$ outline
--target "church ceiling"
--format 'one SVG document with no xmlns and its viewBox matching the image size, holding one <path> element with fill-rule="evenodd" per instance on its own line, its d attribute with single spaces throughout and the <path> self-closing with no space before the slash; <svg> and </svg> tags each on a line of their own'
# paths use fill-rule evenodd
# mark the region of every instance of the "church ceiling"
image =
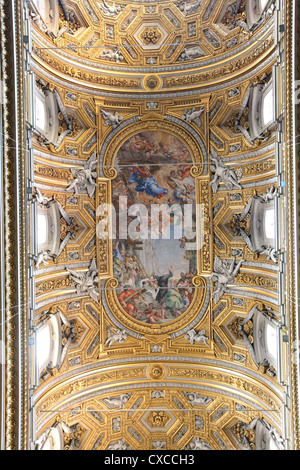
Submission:
<svg viewBox="0 0 300 470">
<path fill-rule="evenodd" d="M 116 2 L 111 3 L 92 0 L 88 2 L 65 2 L 65 9 L 61 8 L 61 30 L 53 40 L 45 33 L 33 31 L 33 55 L 38 63 L 51 72 L 77 84 L 103 90 L 112 90 L 123 89 L 129 93 L 136 89 L 142 92 L 164 91 L 169 92 L 180 88 L 192 90 L 196 87 L 206 87 L 210 84 L 226 83 L 245 74 L 250 70 L 258 69 L 261 61 L 274 53 L 274 40 L 272 32 L 273 18 L 260 23 L 255 31 L 250 31 L 243 19 L 245 15 L 245 2 L 239 2 L 238 21 L 232 11 L 232 2 L 217 2 L 210 0 L 187 2 Z M 72 12 L 72 21 L 67 21 L 65 11 Z"/>
</svg>

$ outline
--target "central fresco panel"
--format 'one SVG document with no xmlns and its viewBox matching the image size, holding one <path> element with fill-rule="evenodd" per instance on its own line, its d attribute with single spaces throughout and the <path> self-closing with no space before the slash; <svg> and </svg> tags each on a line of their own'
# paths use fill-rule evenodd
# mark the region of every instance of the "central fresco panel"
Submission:
<svg viewBox="0 0 300 470">
<path fill-rule="evenodd" d="M 157 130 L 141 132 L 129 138 L 118 151 L 115 163 L 118 174 L 112 185 L 113 205 L 119 212 L 117 219 L 117 239 L 113 247 L 113 275 L 120 282 L 117 289 L 119 301 L 127 314 L 140 321 L 147 323 L 166 323 L 179 317 L 191 304 L 194 292 L 193 278 L 197 275 L 197 260 L 196 243 L 190 243 L 186 238 L 187 226 L 192 230 L 195 223 L 195 179 L 191 174 L 192 158 L 185 144 L 177 137 L 169 133 Z M 129 214 L 125 220 L 120 212 Z M 127 224 L 126 228 L 119 226 L 122 222 Z"/>
<path fill-rule="evenodd" d="M 117 320 L 117 325 L 139 332 L 161 334 L 174 332 L 203 317 L 206 307 L 202 309 L 205 298 L 207 303 L 206 275 L 211 273 L 204 269 L 203 260 L 207 258 L 208 247 L 204 241 L 202 222 L 207 223 L 210 202 L 208 198 L 209 192 L 206 188 L 208 176 L 203 173 L 203 155 L 199 144 L 181 126 L 153 116 L 151 120 L 137 122 L 108 137 L 100 161 L 103 176 L 98 179 L 97 199 L 99 205 L 108 204 L 110 209 L 98 211 L 97 226 L 102 226 L 105 237 L 109 232 L 109 237 L 102 239 L 98 232 L 97 243 L 98 263 L 100 267 L 100 277 L 105 280 L 105 300 L 111 321 Z M 109 223 L 105 220 L 107 215 Z"/>
</svg>

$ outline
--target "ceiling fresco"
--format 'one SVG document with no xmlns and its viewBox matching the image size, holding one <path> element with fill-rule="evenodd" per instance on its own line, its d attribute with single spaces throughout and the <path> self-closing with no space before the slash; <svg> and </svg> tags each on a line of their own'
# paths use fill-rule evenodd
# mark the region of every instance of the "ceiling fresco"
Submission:
<svg viewBox="0 0 300 470">
<path fill-rule="evenodd" d="M 82 85 L 104 90 L 119 87 L 130 92 L 136 89 L 143 91 L 167 90 L 182 87 L 191 89 L 199 85 L 205 87 L 208 82 L 219 83 L 245 74 L 247 69 L 258 69 L 261 59 L 269 56 L 274 50 L 272 31 L 273 18 L 267 16 L 264 22 L 262 17 L 251 31 L 245 21 L 245 2 L 218 2 L 214 1 L 176 2 L 111 2 L 100 2 L 93 0 L 80 2 L 62 3 L 60 29 L 54 41 L 55 48 L 47 33 L 41 35 L 39 31 L 33 31 L 33 53 L 38 63 L 47 63 L 49 70 L 55 70 L 58 75 Z"/>
<path fill-rule="evenodd" d="M 287 432 L 291 417 L 285 406 L 289 384 L 288 329 L 284 307 L 286 239 L 284 228 L 286 205 L 284 160 L 278 164 L 279 147 L 286 144 L 282 128 L 284 109 L 284 62 L 277 50 L 285 32 L 276 30 L 285 13 L 271 1 L 254 23 L 247 0 L 128 1 L 92 0 L 48 0 L 53 12 L 49 22 L 37 13 L 34 0 L 23 2 L 30 42 L 26 47 L 26 86 L 44 105 L 46 128 L 39 127 L 35 119 L 37 100 L 26 101 L 25 112 L 28 134 L 28 218 L 32 230 L 28 244 L 29 260 L 27 285 L 32 297 L 29 340 L 30 445 L 34 450 L 50 444 L 71 450 L 253 450 L 273 445 L 281 449 L 288 445 Z M 276 122 L 263 127 L 257 136 L 253 131 L 264 95 L 272 83 L 277 92 Z M 48 327 L 51 361 L 37 364 L 36 338 Z M 280 358 L 272 356 L 275 342 L 280 344 Z M 253 90 L 261 96 L 258 109 Z"/>
</svg>

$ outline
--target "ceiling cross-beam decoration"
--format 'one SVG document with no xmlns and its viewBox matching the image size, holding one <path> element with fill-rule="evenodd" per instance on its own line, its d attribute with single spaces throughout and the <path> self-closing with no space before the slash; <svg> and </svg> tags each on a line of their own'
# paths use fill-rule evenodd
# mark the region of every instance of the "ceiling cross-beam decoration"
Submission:
<svg viewBox="0 0 300 470">
<path fill-rule="evenodd" d="M 284 204 L 284 196 L 278 185 L 277 128 L 263 139 L 247 140 L 250 86 L 262 81 L 265 74 L 270 74 L 277 60 L 274 41 L 274 16 L 270 15 L 250 29 L 245 22 L 245 2 L 215 2 L 211 0 L 179 2 L 63 1 L 60 5 L 60 29 L 52 34 L 42 30 L 35 21 L 31 21 L 32 47 L 30 69 L 39 86 L 56 92 L 60 105 L 57 117 L 61 127 L 66 115 L 73 124 L 73 132 L 65 132 L 55 149 L 32 131 L 31 196 L 28 203 L 32 224 L 29 264 L 29 283 L 34 298 L 32 332 L 37 334 L 41 319 L 58 306 L 69 324 L 76 325 L 78 332 L 76 340 L 70 342 L 59 368 L 48 367 L 46 374 L 30 376 L 36 441 L 59 423 L 64 427 L 64 447 L 104 450 L 142 449 L 183 450 L 260 448 L 254 437 L 263 429 L 283 437 L 282 403 L 285 398 L 287 349 L 281 339 L 287 332 L 282 309 L 282 298 L 284 247 L 278 239 L 271 248 L 251 249 L 250 241 L 260 243 L 257 211 L 267 209 L 263 204 L 271 193 L 277 215 Z M 275 372 L 256 360 L 248 343 L 238 334 L 242 324 L 251 344 L 254 328 L 247 316 L 254 310 L 273 312 L 272 320 L 283 348 L 281 362 Z M 34 245 L 39 237 L 41 205 L 40 200 L 45 202 L 43 209 L 49 216 L 49 230 L 46 239 L 59 238 L 61 250 L 54 256 Z M 60 207 L 64 217 L 54 215 L 54 205 Z M 36 361 L 32 347 L 30 351 L 32 364 Z"/>
</svg>

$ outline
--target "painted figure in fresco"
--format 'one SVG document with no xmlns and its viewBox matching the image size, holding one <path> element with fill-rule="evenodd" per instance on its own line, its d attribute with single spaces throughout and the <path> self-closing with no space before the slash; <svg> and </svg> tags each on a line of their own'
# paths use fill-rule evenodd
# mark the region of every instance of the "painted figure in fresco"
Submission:
<svg viewBox="0 0 300 470">
<path fill-rule="evenodd" d="M 66 189 L 66 191 L 73 191 L 73 195 L 77 196 L 80 190 L 86 188 L 90 198 L 92 197 L 95 191 L 97 185 L 96 181 L 97 175 L 96 169 L 97 163 L 97 157 L 95 152 L 84 165 L 84 168 L 79 169 L 77 168 L 71 168 L 71 172 L 74 179 L 68 181 L 69 185 Z"/>
<path fill-rule="evenodd" d="M 213 292 L 213 296 L 216 304 L 218 302 L 224 293 L 229 283 L 233 283 L 235 278 L 237 275 L 244 260 L 242 258 L 235 266 L 235 257 L 233 257 L 232 261 L 229 265 L 226 260 L 221 260 L 217 255 L 214 262 L 214 271 L 211 276 L 211 279 L 216 283 L 216 287 Z"/>
<path fill-rule="evenodd" d="M 214 193 L 216 193 L 218 189 L 220 181 L 224 183 L 227 190 L 237 189 L 241 189 L 242 186 L 239 184 L 238 180 L 242 175 L 242 170 L 233 170 L 225 165 L 222 160 L 213 148 L 210 157 L 213 163 L 210 167 L 211 170 L 214 175 L 210 183 L 211 186 Z"/>
<path fill-rule="evenodd" d="M 150 303 L 147 308 L 143 311 L 139 311 L 140 315 L 144 317 L 144 321 L 151 324 L 158 323 L 160 320 L 165 318 L 164 311 L 163 307 L 160 310 L 155 308 L 153 304 L 154 303 Z"/>
<path fill-rule="evenodd" d="M 182 296 L 177 288 L 173 287 L 170 286 L 166 291 L 166 292 L 163 299 L 163 307 L 168 307 L 171 311 L 171 312 L 177 316 L 181 315 L 181 308 L 183 307 Z"/>
<path fill-rule="evenodd" d="M 153 197 L 160 198 L 168 194 L 168 189 L 160 187 L 153 176 L 150 172 L 148 167 L 144 167 L 142 171 L 137 165 L 132 169 L 132 173 L 129 179 L 129 183 L 136 183 L 135 191 L 144 192 L 148 195 Z"/>
<path fill-rule="evenodd" d="M 181 204 L 188 203 L 192 203 L 194 198 L 193 196 L 194 186 L 193 180 L 192 180 L 189 169 L 184 168 L 176 171 L 171 169 L 169 176 L 167 178 L 167 182 L 173 190 L 173 198 L 171 198 L 170 202 L 176 202 Z"/>
<path fill-rule="evenodd" d="M 116 242 L 114 249 L 113 255 L 113 259 L 114 275 L 118 278 L 120 278 L 122 274 L 122 264 L 124 260 L 124 251 L 119 249 L 119 242 Z"/>
<path fill-rule="evenodd" d="M 143 203 L 148 210 L 148 229 L 151 233 L 152 238 L 144 241 L 129 239 L 114 243 L 113 248 L 113 272 L 119 283 L 117 295 L 123 309 L 136 320 L 149 324 L 165 323 L 179 317 L 192 303 L 194 291 L 192 280 L 196 261 L 194 257 L 189 258 L 185 257 L 186 244 L 189 240 L 182 236 L 181 239 L 172 240 L 172 232 L 182 223 L 184 214 L 182 206 L 188 204 L 195 205 L 195 178 L 191 175 L 192 161 L 190 153 L 183 142 L 173 135 L 163 131 L 146 131 L 130 137 L 119 150 L 117 157 L 118 175 L 113 184 L 113 203 L 116 209 L 125 211 L 133 205 Z M 151 210 L 151 204 L 166 204 L 173 206 L 168 218 L 161 217 L 157 220 Z M 126 223 L 117 217 L 117 228 L 116 233 L 120 233 L 120 223 Z M 185 280 L 180 283 L 179 272 L 184 271 Z M 127 213 L 126 224 L 130 224 L 134 219 Z M 169 265 L 172 258 L 176 264 L 173 270 Z M 120 201 L 120 196 L 125 196 L 124 201 Z"/>
</svg>

